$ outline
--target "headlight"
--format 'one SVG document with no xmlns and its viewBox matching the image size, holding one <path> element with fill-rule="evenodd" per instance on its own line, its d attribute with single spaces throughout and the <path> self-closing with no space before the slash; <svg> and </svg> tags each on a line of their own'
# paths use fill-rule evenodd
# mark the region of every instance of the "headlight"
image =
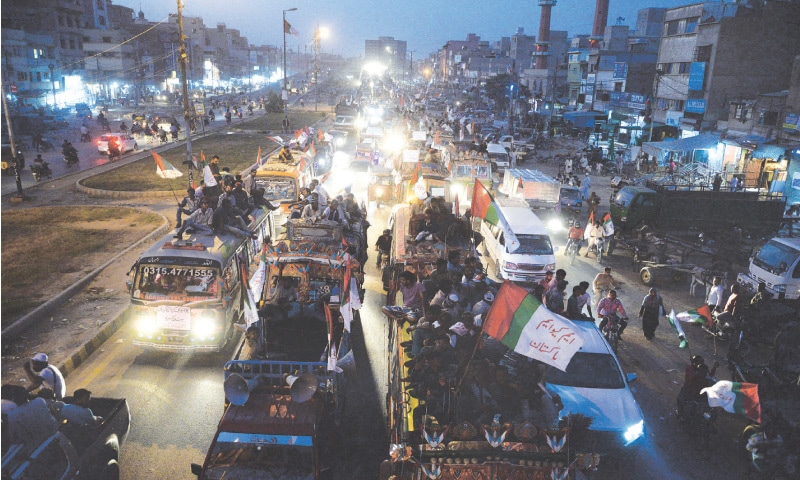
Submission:
<svg viewBox="0 0 800 480">
<path fill-rule="evenodd" d="M 375 192 L 376 196 L 381 197 L 383 196 L 384 192 L 383 188 L 381 187 L 377 188 L 376 188 Z"/>
<path fill-rule="evenodd" d="M 776 293 L 786 293 L 787 287 L 787 285 L 785 284 L 779 284 L 774 286 L 774 289 Z"/>
<path fill-rule="evenodd" d="M 545 271 L 549 270 L 554 271 L 556 270 L 556 266 L 555 263 L 553 264 L 549 264 L 545 266 Z"/>
<path fill-rule="evenodd" d="M 629 445 L 639 438 L 644 434 L 644 426 L 643 420 L 628 428 L 623 435 L 626 443 L 625 446 Z"/>
<path fill-rule="evenodd" d="M 548 231 L 549 230 L 555 232 L 561 231 L 563 228 L 563 226 L 560 219 L 556 218 L 552 218 L 554 219 L 549 220 L 547 224 Z"/>
<path fill-rule="evenodd" d="M 192 330 L 192 334 L 196 337 L 202 338 L 214 335 L 217 331 L 217 327 L 216 322 L 214 318 L 209 316 L 201 316 L 193 321 Z"/>
<path fill-rule="evenodd" d="M 138 318 L 136 325 L 136 330 L 139 336 L 149 336 L 153 334 L 158 328 L 157 322 L 155 317 L 147 315 Z"/>
<path fill-rule="evenodd" d="M 515 263 L 510 262 L 506 262 L 503 268 L 509 270 L 518 270 L 518 265 Z"/>
<path fill-rule="evenodd" d="M 337 138 L 336 141 L 336 146 L 340 146 L 339 147 L 346 145 L 344 144 L 346 143 L 344 138 Z"/>
</svg>

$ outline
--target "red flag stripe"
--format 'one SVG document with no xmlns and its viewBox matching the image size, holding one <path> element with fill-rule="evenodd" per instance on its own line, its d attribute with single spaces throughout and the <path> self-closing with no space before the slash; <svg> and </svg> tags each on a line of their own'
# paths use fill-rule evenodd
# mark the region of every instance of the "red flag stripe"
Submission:
<svg viewBox="0 0 800 480">
<path fill-rule="evenodd" d="M 514 314 L 528 294 L 526 289 L 507 281 L 502 284 L 494 301 L 487 315 L 483 325 L 483 331 L 494 338 L 501 339 L 505 336 L 514 320 Z"/>
</svg>

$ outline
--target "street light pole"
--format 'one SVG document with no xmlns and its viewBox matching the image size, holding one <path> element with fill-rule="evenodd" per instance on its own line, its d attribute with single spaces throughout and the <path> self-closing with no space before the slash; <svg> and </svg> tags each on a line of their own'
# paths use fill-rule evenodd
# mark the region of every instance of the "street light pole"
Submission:
<svg viewBox="0 0 800 480">
<path fill-rule="evenodd" d="M 50 71 L 50 78 L 52 87 L 53 97 L 53 107 L 55 110 L 56 106 L 56 92 L 54 74 L 54 68 L 55 68 L 54 64 L 50 63 L 48 67 Z"/>
<path fill-rule="evenodd" d="M 286 74 L 287 66 L 287 56 L 286 37 L 287 29 L 286 12 L 297 11 L 297 7 L 293 7 L 293 8 L 282 10 L 283 18 L 283 23 L 282 27 L 283 33 L 283 92 L 281 97 L 284 102 L 284 114 L 286 118 L 287 109 L 288 95 Z"/>
<path fill-rule="evenodd" d="M 191 130 L 191 114 L 188 91 L 186 62 L 189 60 L 186 52 L 182 12 L 183 7 L 182 0 L 177 0 L 179 36 L 179 58 L 182 81 L 182 88 L 185 126 L 186 130 L 186 162 L 189 169 L 189 186 L 192 186 L 193 180 L 193 164 L 192 159 Z"/>
</svg>

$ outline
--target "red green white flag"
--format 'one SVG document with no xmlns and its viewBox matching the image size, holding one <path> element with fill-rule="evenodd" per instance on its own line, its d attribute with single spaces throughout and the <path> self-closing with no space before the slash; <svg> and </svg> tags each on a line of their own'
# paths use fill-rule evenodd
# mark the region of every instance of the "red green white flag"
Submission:
<svg viewBox="0 0 800 480">
<path fill-rule="evenodd" d="M 518 239 L 509 226 L 500 209 L 489 192 L 480 180 L 476 179 L 475 181 L 471 206 L 471 213 L 473 217 L 477 217 L 492 225 L 498 226 L 504 231 L 506 247 L 509 253 L 516 251 L 520 245 Z"/>
<path fill-rule="evenodd" d="M 152 155 L 157 166 L 156 174 L 162 178 L 171 179 L 180 177 L 184 174 L 180 171 L 169 162 L 163 159 L 159 154 L 152 150 Z"/>
<path fill-rule="evenodd" d="M 583 344 L 583 339 L 575 328 L 572 322 L 550 311 L 524 288 L 507 281 L 502 284 L 483 324 L 484 332 L 498 340 L 507 347 L 518 353 L 553 366 L 565 372 L 571 359 Z"/>
<path fill-rule="evenodd" d="M 704 305 L 698 308 L 676 314 L 676 318 L 680 321 L 688 323 L 706 324 L 710 325 L 712 321 L 711 311 L 709 305 Z"/>
<path fill-rule="evenodd" d="M 747 417 L 760 423 L 761 421 L 761 410 L 757 384 L 726 381 L 720 381 L 710 387 L 704 388 L 699 392 L 707 394 L 709 406 L 714 407 L 721 407 L 728 412 L 744 414 Z"/>
</svg>

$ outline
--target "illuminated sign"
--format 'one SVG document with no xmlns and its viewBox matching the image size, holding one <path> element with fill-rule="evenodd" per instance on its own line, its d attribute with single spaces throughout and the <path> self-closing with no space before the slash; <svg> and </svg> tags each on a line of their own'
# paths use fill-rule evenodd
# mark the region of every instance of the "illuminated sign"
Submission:
<svg viewBox="0 0 800 480">
<path fill-rule="evenodd" d="M 688 113 L 704 113 L 706 108 L 706 101 L 703 99 L 687 99 L 684 111 Z"/>
</svg>

